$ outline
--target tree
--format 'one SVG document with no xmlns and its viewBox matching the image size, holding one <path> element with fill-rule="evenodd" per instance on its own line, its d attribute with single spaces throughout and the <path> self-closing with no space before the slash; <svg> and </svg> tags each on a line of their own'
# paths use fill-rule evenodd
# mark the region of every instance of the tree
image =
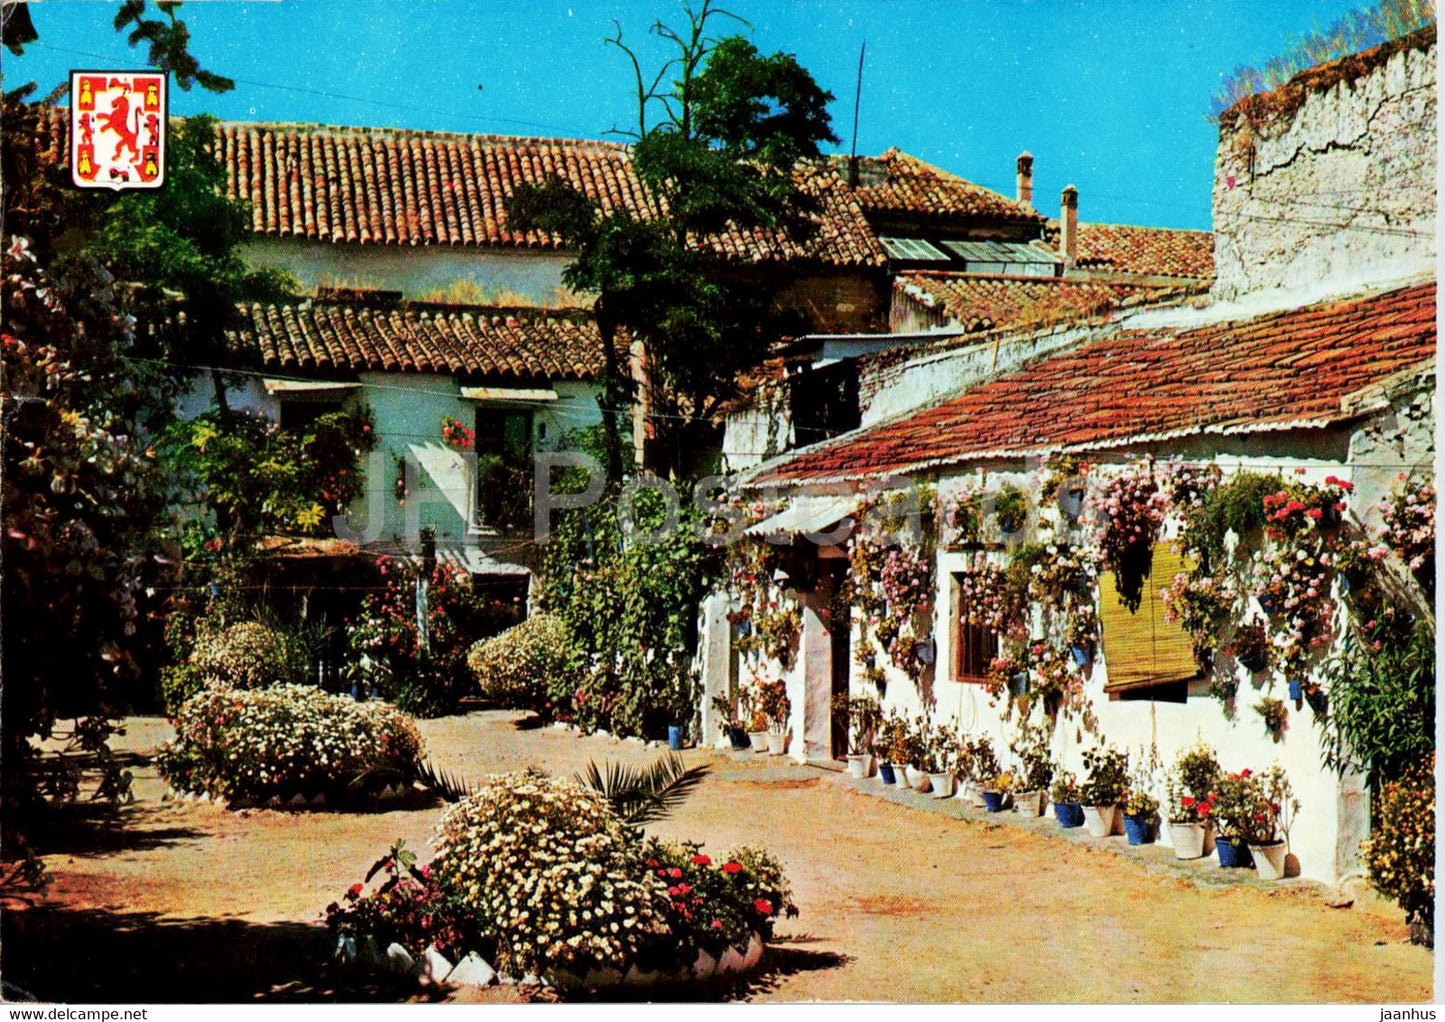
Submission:
<svg viewBox="0 0 1445 1022">
<path fill-rule="evenodd" d="M 741 282 L 709 254 L 707 241 L 723 231 L 786 230 L 803 236 L 811 229 L 809 200 L 798 184 L 799 162 L 819 158 L 823 142 L 836 142 L 826 107 L 831 98 L 789 54 L 762 55 L 745 37 L 709 35 L 716 19 L 741 20 L 706 0 L 698 10 L 684 5 L 689 25 L 681 34 L 658 21 L 651 30 L 677 50 L 648 82 L 637 54 L 624 42 L 620 26 L 606 42 L 627 55 L 633 69 L 637 105 L 635 130 L 630 130 L 633 170 L 661 211 L 654 218 L 628 207 L 609 211 L 562 179 L 517 188 L 507 212 L 515 229 L 555 233 L 577 253 L 564 274 L 568 287 L 596 294 L 594 312 L 604 347 L 604 448 L 609 478 L 617 481 L 623 471 L 617 417 L 632 395 L 615 346 L 623 336 L 641 346 L 656 443 L 647 459 L 651 466 L 677 476 L 690 468 L 689 458 L 722 402 L 735 393 L 738 372 L 759 362 L 768 341 L 768 294 L 755 282 Z"/>
</svg>

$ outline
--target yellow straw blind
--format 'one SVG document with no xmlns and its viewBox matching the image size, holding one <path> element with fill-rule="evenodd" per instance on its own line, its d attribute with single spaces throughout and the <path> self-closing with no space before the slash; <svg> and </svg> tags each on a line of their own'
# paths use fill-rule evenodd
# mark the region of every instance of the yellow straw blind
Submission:
<svg viewBox="0 0 1445 1022">
<path fill-rule="evenodd" d="M 1182 627 L 1165 621 L 1160 589 L 1169 585 L 1177 573 L 1186 570 L 1183 557 L 1161 543 L 1154 550 L 1150 577 L 1145 578 L 1140 608 L 1133 614 L 1120 602 L 1113 572 L 1102 572 L 1099 577 L 1101 604 L 1101 639 L 1107 670 L 1106 692 L 1184 681 L 1197 677 L 1199 673 L 1193 654 L 1192 638 Z"/>
</svg>

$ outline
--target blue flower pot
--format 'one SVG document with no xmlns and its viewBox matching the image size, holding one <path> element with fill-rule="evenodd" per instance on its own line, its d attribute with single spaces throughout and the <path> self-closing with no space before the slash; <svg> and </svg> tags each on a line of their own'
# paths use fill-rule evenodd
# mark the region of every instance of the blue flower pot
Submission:
<svg viewBox="0 0 1445 1022">
<path fill-rule="evenodd" d="M 745 729 L 739 726 L 733 726 L 728 728 L 728 733 L 731 744 L 734 749 L 742 750 L 746 750 L 750 749 L 750 743 Z"/>
<path fill-rule="evenodd" d="M 1327 713 L 1328 707 L 1328 698 L 1323 689 L 1317 688 L 1305 694 L 1305 701 L 1317 715 L 1323 715 Z"/>
<path fill-rule="evenodd" d="M 1092 652 L 1087 647 L 1076 645 L 1071 648 L 1072 656 L 1077 666 L 1087 666 L 1092 659 Z"/>
<path fill-rule="evenodd" d="M 1138 816 L 1124 815 L 1124 822 L 1125 835 L 1129 845 L 1138 845 L 1152 843 L 1152 819 L 1147 816 Z"/>
<path fill-rule="evenodd" d="M 888 785 L 892 785 L 896 783 L 896 778 L 894 768 L 892 764 L 885 762 L 880 762 L 878 768 L 880 778 L 883 784 Z"/>
<path fill-rule="evenodd" d="M 673 751 L 678 751 L 682 749 L 685 735 L 685 730 L 682 726 L 670 725 L 668 728 L 668 748 Z"/>
<path fill-rule="evenodd" d="M 1081 803 L 1075 802 L 1071 803 L 1054 803 L 1053 807 L 1056 818 L 1062 828 L 1076 828 L 1084 825 L 1084 813 Z"/>
<path fill-rule="evenodd" d="M 1216 841 L 1216 848 L 1221 868 L 1253 868 L 1253 861 L 1247 845 L 1241 840 L 1218 837 Z"/>
<path fill-rule="evenodd" d="M 1010 695 L 1016 698 L 1026 694 L 1029 690 L 1029 676 L 1027 672 L 1020 672 L 1010 677 L 1008 685 L 1008 690 Z"/>
<path fill-rule="evenodd" d="M 1293 679 L 1288 682 L 1289 699 L 1298 703 L 1303 697 L 1302 686 L 1302 681 Z"/>
<path fill-rule="evenodd" d="M 991 813 L 996 813 L 1002 811 L 1003 807 L 1004 797 L 1003 793 L 983 791 L 982 795 L 987 811 Z"/>
</svg>

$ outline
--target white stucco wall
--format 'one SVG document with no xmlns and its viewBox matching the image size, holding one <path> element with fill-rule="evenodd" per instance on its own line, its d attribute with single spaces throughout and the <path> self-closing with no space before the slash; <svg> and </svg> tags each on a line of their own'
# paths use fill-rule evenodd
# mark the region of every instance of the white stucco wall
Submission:
<svg viewBox="0 0 1445 1022">
<path fill-rule="evenodd" d="M 1221 129 L 1213 189 L 1216 277 L 1212 295 L 1227 302 L 1264 291 L 1299 292 L 1302 296 L 1338 294 L 1434 270 L 1436 249 L 1436 49 L 1433 41 L 1426 47 L 1400 51 L 1363 76 L 1308 95 L 1298 109 L 1278 120 L 1239 118 Z"/>
<path fill-rule="evenodd" d="M 459 281 L 466 281 L 485 289 L 493 296 L 508 294 L 524 297 L 529 304 L 556 304 L 569 256 L 553 252 L 430 246 L 393 246 L 359 245 L 270 238 L 248 242 L 243 248 L 243 255 L 252 266 L 285 269 L 297 277 L 305 290 L 313 292 L 319 284 L 338 286 L 400 291 L 406 299 L 417 299 L 448 288 Z"/>
</svg>

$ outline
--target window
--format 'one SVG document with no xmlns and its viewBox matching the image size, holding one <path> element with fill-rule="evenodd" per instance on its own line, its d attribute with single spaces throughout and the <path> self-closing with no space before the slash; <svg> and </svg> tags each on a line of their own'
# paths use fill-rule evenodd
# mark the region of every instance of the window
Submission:
<svg viewBox="0 0 1445 1022">
<path fill-rule="evenodd" d="M 1101 642 L 1107 670 L 1106 692 L 1113 698 L 1165 698 L 1178 701 L 1188 682 L 1200 675 L 1194 656 L 1192 638 L 1181 626 L 1165 621 L 1160 589 L 1171 583 L 1176 574 L 1187 569 L 1183 558 L 1162 543 L 1154 549 L 1150 574 L 1144 583 L 1141 603 L 1137 612 L 1130 613 L 1120 601 L 1112 572 L 1102 572 L 1099 577 L 1101 604 Z"/>
<path fill-rule="evenodd" d="M 880 236 L 879 240 L 891 259 L 902 261 L 949 261 L 949 256 L 925 240 L 914 238 Z"/>
<path fill-rule="evenodd" d="M 310 430 L 322 415 L 342 411 L 342 406 L 339 400 L 310 400 L 287 398 L 279 401 L 279 425 L 284 430 L 298 434 L 302 434 Z"/>
<path fill-rule="evenodd" d="M 1062 256 L 1050 249 L 1034 243 L 986 241 L 944 241 L 941 245 L 955 256 L 964 261 L 968 272 L 1028 276 L 1056 276 L 1062 273 Z"/>
<path fill-rule="evenodd" d="M 952 591 L 954 612 L 953 616 L 952 639 L 954 666 L 953 680 L 960 682 L 985 682 L 989 666 L 998 654 L 999 647 L 997 633 L 981 625 L 971 625 L 966 622 L 967 612 L 963 591 L 956 573 L 953 578 Z"/>
<path fill-rule="evenodd" d="M 518 527 L 526 524 L 532 514 L 532 412 L 516 408 L 482 405 L 477 408 L 475 443 L 477 459 L 477 510 L 478 524 L 497 527 Z"/>
</svg>

